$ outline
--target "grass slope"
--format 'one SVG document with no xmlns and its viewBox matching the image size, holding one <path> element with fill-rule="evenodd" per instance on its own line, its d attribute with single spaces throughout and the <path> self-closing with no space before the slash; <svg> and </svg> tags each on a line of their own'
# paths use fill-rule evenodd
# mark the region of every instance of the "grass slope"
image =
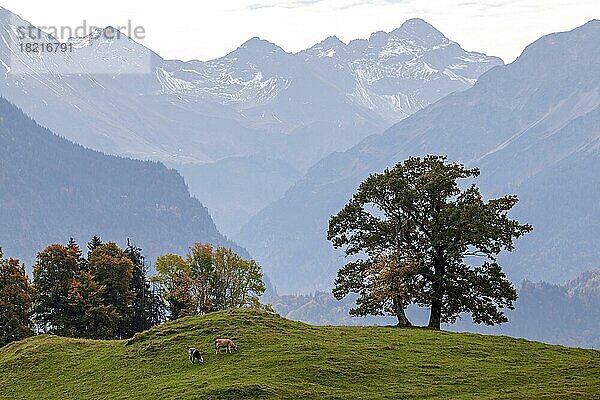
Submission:
<svg viewBox="0 0 600 400">
<path fill-rule="evenodd" d="M 135 342 L 78 340 L 44 335 L 17 342 L 0 349 L 0 399 L 254 399 L 303 398 L 326 399 L 409 399 L 432 398 L 473 399 L 554 398 L 600 398 L 600 351 L 573 349 L 510 338 L 425 330 L 376 327 L 315 327 L 258 311 L 239 310 L 183 319 L 157 327 L 136 336 Z M 214 337 L 238 337 L 239 352 L 215 355 L 212 345 Z M 192 365 L 187 361 L 187 346 L 194 346 L 205 352 L 205 363 Z"/>
</svg>

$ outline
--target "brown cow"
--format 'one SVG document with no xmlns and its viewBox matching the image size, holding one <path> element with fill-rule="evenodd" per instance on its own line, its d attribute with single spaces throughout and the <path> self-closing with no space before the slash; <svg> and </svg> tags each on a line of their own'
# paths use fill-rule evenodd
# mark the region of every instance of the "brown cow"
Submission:
<svg viewBox="0 0 600 400">
<path fill-rule="evenodd" d="M 219 353 L 221 348 L 225 348 L 227 353 L 231 353 L 232 350 L 237 350 L 238 346 L 235 344 L 233 340 L 229 339 L 228 339 L 219 338 L 215 339 L 215 353 Z"/>
</svg>

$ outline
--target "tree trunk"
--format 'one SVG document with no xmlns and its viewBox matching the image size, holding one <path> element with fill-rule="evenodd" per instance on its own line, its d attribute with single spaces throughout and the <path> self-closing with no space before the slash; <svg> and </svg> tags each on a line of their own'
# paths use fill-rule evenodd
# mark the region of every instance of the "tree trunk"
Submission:
<svg viewBox="0 0 600 400">
<path fill-rule="evenodd" d="M 434 276 L 431 291 L 431 307 L 428 327 L 433 329 L 440 330 L 441 326 L 441 322 L 442 302 L 444 294 L 444 287 L 443 282 L 445 273 L 444 262 L 440 252 L 438 252 L 438 256 L 434 260 Z"/>
<path fill-rule="evenodd" d="M 398 319 L 398 323 L 397 326 L 400 327 L 411 327 L 412 325 L 411 323 L 406 316 L 405 312 L 405 308 L 404 304 L 402 300 L 398 298 L 394 298 L 393 303 L 394 311 Z"/>
<path fill-rule="evenodd" d="M 433 329 L 440 330 L 441 326 L 441 301 L 437 299 L 432 298 L 431 305 L 430 317 L 429 320 L 428 327 Z"/>
</svg>

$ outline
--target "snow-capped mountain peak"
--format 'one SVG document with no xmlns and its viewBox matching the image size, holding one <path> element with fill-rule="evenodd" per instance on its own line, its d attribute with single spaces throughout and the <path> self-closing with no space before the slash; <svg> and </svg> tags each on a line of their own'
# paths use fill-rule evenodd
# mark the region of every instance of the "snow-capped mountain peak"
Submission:
<svg viewBox="0 0 600 400">
<path fill-rule="evenodd" d="M 419 18 L 414 18 L 406 21 L 398 28 L 391 32 L 390 33 L 391 35 L 408 39 L 415 41 L 415 42 L 427 47 L 433 47 L 449 40 L 438 30 L 430 24 Z"/>
<path fill-rule="evenodd" d="M 407 21 L 398 28 L 390 32 L 379 31 L 371 34 L 369 38 L 353 40 L 346 45 L 337 38 L 329 38 L 301 53 L 312 67 L 340 85 L 344 85 L 346 95 L 351 102 L 374 111 L 388 121 L 396 122 L 431 103 L 432 88 L 436 87 L 436 93 L 446 93 L 469 88 L 485 70 L 502 63 L 501 59 L 465 51 L 457 44 L 448 39 L 434 27 L 421 19 L 412 19 Z"/>
<path fill-rule="evenodd" d="M 346 49 L 347 45 L 343 42 L 336 36 L 330 36 L 301 53 L 320 58 L 323 57 L 338 57 L 342 54 L 346 54 Z"/>
<path fill-rule="evenodd" d="M 271 42 L 267 40 L 262 39 L 258 37 L 253 37 L 245 42 L 239 47 L 229 55 L 236 55 L 243 54 L 246 56 L 256 56 L 258 57 L 270 54 L 277 53 L 286 53 L 282 48 Z"/>
</svg>

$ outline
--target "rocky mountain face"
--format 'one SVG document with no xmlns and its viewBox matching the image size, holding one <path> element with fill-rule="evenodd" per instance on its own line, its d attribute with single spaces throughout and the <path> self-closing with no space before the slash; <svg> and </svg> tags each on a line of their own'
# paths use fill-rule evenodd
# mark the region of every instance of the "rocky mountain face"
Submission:
<svg viewBox="0 0 600 400">
<path fill-rule="evenodd" d="M 313 164 L 332 152 L 346 150 L 370 134 L 380 133 L 392 124 L 453 92 L 469 88 L 483 72 L 503 63 L 500 59 L 466 51 L 421 19 L 409 20 L 393 32 L 376 32 L 367 40 L 356 40 L 346 44 L 332 37 L 300 53 L 292 54 L 269 42 L 254 37 L 223 58 L 207 61 L 182 61 L 166 60 L 112 28 L 95 31 L 88 37 L 70 41 L 73 51 L 45 53 L 22 52 L 20 48 L 22 28 L 31 25 L 3 8 L 0 12 L 0 93 L 40 123 L 60 135 L 90 148 L 117 155 L 161 161 L 180 170 L 190 182 L 207 182 L 190 185 L 192 192 L 212 210 L 218 223 L 228 232 L 235 232 L 256 212 L 280 196 Z M 257 186 L 237 171 L 256 171 L 256 157 L 269 160 L 273 168 L 262 176 L 262 185 Z M 56 43 L 52 37 L 40 32 L 38 42 Z"/>
<path fill-rule="evenodd" d="M 472 89 L 450 95 L 394 125 L 382 134 L 370 136 L 347 151 L 330 155 L 318 163 L 280 199 L 272 203 L 249 221 L 238 236 L 239 241 L 262 262 L 280 293 L 330 288 L 336 272 L 344 262 L 342 255 L 333 251 L 326 239 L 328 217 L 340 210 L 363 179 L 411 156 L 443 154 L 470 167 L 481 167 L 481 176 L 476 182 L 488 197 L 514 193 L 522 199 L 514 211 L 513 216 L 534 226 L 534 232 L 519 240 L 516 251 L 501 260 L 511 279 L 518 281 L 524 278 L 562 283 L 584 271 L 596 267 L 600 252 L 598 241 L 600 230 L 600 77 L 598 70 L 600 59 L 597 44 L 600 39 L 600 21 L 594 20 L 572 31 L 548 35 L 528 46 L 517 60 L 509 65 L 495 68 L 482 75 Z"/>
<path fill-rule="evenodd" d="M 502 64 L 500 59 L 473 52 L 466 52 L 456 43 L 451 41 L 436 29 L 421 19 L 412 19 L 405 22 L 400 28 L 388 33 L 380 31 L 372 34 L 368 40 L 353 40 L 347 46 L 335 37 L 331 37 L 305 51 L 300 53 L 311 68 L 340 88 L 353 103 L 371 110 L 389 122 L 397 122 L 449 93 L 462 90 L 473 85 L 481 74 L 487 71 L 490 67 Z"/>
<path fill-rule="evenodd" d="M 148 260 L 153 262 L 158 255 L 170 252 L 186 255 L 189 246 L 198 241 L 231 246 L 246 257 L 247 252 L 220 234 L 205 207 L 196 199 L 190 196 L 182 177 L 175 171 L 155 161 L 141 161 L 106 155 L 83 147 L 59 137 L 42 127 L 5 99 L 0 98 L 0 243 L 5 255 L 20 259 L 31 265 L 37 252 L 52 243 L 65 243 L 73 236 L 83 248 L 93 235 L 99 235 L 106 241 L 115 241 L 124 246 L 128 237 L 141 247 Z"/>
</svg>

